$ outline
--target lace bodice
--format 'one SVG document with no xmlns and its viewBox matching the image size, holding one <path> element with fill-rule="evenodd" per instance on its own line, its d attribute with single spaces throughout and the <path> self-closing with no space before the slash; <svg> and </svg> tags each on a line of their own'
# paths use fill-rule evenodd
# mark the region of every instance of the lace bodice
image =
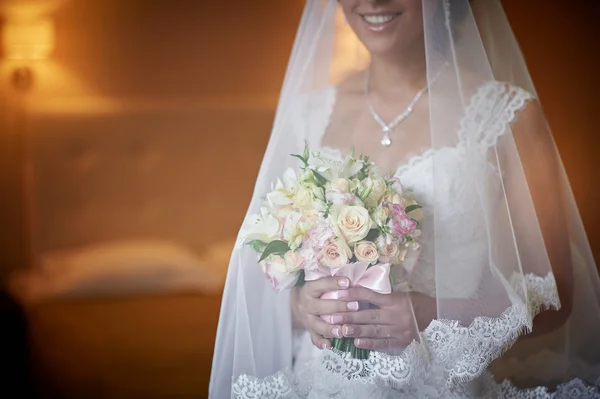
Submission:
<svg viewBox="0 0 600 399">
<path fill-rule="evenodd" d="M 310 342 L 306 333 L 297 337 L 296 366 L 265 379 L 242 375 L 234 385 L 234 395 L 239 398 L 393 398 L 531 398 L 600 397 L 595 390 L 579 380 L 574 380 L 550 393 L 546 388 L 518 389 L 507 382 L 498 385 L 487 371 L 491 362 L 503 354 L 531 324 L 531 318 L 545 308 L 559 308 L 560 304 L 553 274 L 547 276 L 515 275 L 512 284 L 527 287 L 527 299 L 512 305 L 498 318 L 476 317 L 467 327 L 454 320 L 435 320 L 421 333 L 420 342 L 415 341 L 398 357 L 375 352 L 367 361 L 354 360 L 334 351 L 318 351 Z M 461 225 L 461 234 L 451 231 L 435 231 L 453 238 L 448 244 L 460 249 L 452 252 L 463 261 L 452 272 L 460 274 L 462 285 L 455 279 L 446 287 L 436 287 L 433 251 L 426 243 L 433 241 L 433 226 L 423 225 L 423 247 L 417 271 L 410 276 L 410 282 L 415 289 L 432 296 L 443 291 L 450 297 L 470 297 L 484 269 L 466 269 L 487 262 L 488 250 L 484 237 L 479 235 L 482 217 L 473 214 L 477 196 L 472 194 L 487 173 L 498 173 L 496 166 L 487 164 L 487 157 L 481 157 L 482 164 L 475 179 L 456 179 L 468 172 L 472 177 L 474 170 L 460 170 L 473 165 L 473 159 L 493 148 L 523 107 L 534 97 L 529 92 L 498 82 L 491 82 L 480 87 L 473 95 L 459 129 L 458 140 L 455 145 L 431 150 L 412 157 L 404 164 L 398 166 L 396 173 L 404 186 L 409 187 L 424 206 L 426 224 L 429 210 L 436 204 L 436 217 L 444 220 L 443 226 Z M 307 126 L 309 144 L 331 157 L 342 157 L 338 150 L 321 146 L 321 141 L 333 109 L 336 91 L 332 88 L 327 90 L 307 109 L 303 119 Z M 445 198 L 461 205 L 449 207 L 439 206 Z M 434 194 L 434 163 L 442 173 L 436 173 Z M 438 277 L 438 284 L 445 284 Z"/>
<path fill-rule="evenodd" d="M 472 266 L 488 264 L 487 236 L 481 224 L 485 217 L 479 205 L 478 185 L 483 181 L 491 181 L 485 175 L 498 172 L 496 165 L 487 165 L 486 152 L 493 147 L 515 119 L 517 113 L 533 96 L 520 88 L 497 82 L 491 82 L 480 87 L 473 95 L 459 126 L 458 140 L 455 145 L 434 149 L 409 157 L 408 161 L 397 166 L 395 175 L 401 180 L 403 186 L 409 188 L 424 207 L 422 250 L 419 259 L 419 266 L 406 278 L 414 289 L 431 296 L 442 293 L 451 298 L 471 298 L 483 273 L 482 268 Z M 434 205 L 438 221 L 436 234 L 444 237 L 445 245 L 453 246 L 452 257 L 446 261 L 453 265 L 452 272 L 461 275 L 461 279 L 438 278 L 438 283 L 447 285 L 435 287 L 435 276 L 433 212 Z M 320 148 L 324 155 L 333 158 L 343 158 L 339 149 L 321 146 L 321 141 L 332 112 L 335 92 L 331 91 L 324 94 L 322 111 L 325 115 L 313 116 L 312 141 L 314 147 Z M 474 157 L 481 157 L 481 168 L 475 173 L 472 166 L 480 163 Z M 434 163 L 437 171 L 434 178 L 433 170 Z M 460 226 L 460 232 L 456 231 L 455 226 Z M 323 121 L 321 127 L 317 125 L 319 121 Z"/>
</svg>

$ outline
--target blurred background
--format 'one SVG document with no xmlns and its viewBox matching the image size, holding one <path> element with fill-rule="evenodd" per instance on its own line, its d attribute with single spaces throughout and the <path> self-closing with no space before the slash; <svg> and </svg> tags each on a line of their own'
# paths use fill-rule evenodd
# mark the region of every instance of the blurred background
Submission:
<svg viewBox="0 0 600 399">
<path fill-rule="evenodd" d="M 0 335 L 0 398 L 206 398 L 216 326 L 229 254 L 246 209 L 270 131 L 285 70 L 304 2 L 300 0 L 221 1 L 173 0 L 0 0 L 0 239 Z M 600 190 L 597 185 L 600 168 L 598 123 L 600 58 L 598 52 L 600 3 L 594 1 L 502 0 L 524 52 L 571 182 L 596 259 L 600 253 Z"/>
</svg>

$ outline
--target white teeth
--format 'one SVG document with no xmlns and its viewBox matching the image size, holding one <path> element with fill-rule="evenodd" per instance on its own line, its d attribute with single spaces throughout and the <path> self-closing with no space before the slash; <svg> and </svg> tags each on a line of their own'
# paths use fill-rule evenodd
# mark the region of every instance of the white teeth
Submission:
<svg viewBox="0 0 600 399">
<path fill-rule="evenodd" d="M 396 14 L 391 14 L 389 15 L 365 15 L 362 17 L 366 20 L 365 21 L 371 24 L 382 24 L 386 23 L 390 21 L 396 17 Z"/>
</svg>

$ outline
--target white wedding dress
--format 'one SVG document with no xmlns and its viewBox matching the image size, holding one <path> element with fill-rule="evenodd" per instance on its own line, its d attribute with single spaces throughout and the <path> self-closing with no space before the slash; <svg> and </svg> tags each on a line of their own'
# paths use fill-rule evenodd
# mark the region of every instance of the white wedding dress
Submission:
<svg viewBox="0 0 600 399">
<path fill-rule="evenodd" d="M 527 285 L 529 300 L 517 301 L 498 318 L 476 317 L 467 328 L 452 320 L 434 320 L 420 335 L 420 342 L 414 341 L 399 357 L 376 353 L 367 361 L 357 361 L 328 350 L 322 352 L 313 346 L 306 332 L 296 332 L 294 339 L 294 368 L 263 379 L 242 375 L 233 386 L 234 397 L 242 398 L 534 398 L 600 398 L 598 391 L 576 378 L 562 384 L 553 392 L 544 387 L 518 388 L 508 381 L 497 383 L 488 370 L 491 363 L 502 355 L 524 333 L 531 314 L 538 314 L 543 308 L 560 308 L 554 275 L 538 276 L 530 274 L 506 283 Z M 477 89 L 460 124 L 459 143 L 455 146 L 432 150 L 412 157 L 395 171 L 403 185 L 412 189 L 427 214 L 428 204 L 433 204 L 432 157 L 444 165 L 443 187 L 436 187 L 436 194 L 453 199 L 453 203 L 437 212 L 436 216 L 456 221 L 460 228 L 481 231 L 477 226 L 483 220 L 473 216 L 474 182 L 479 179 L 463 179 L 464 173 L 493 173 L 497 171 L 495 165 L 484 165 L 477 171 L 464 171 L 465 159 L 473 166 L 473 158 L 492 149 L 533 95 L 521 89 L 498 82 L 490 82 Z M 588 376 L 592 380 L 600 374 L 598 370 L 580 361 L 549 351 L 544 352 L 519 364 L 507 362 L 513 369 L 520 367 L 537 381 L 567 381 L 564 376 Z M 299 111 L 297 126 L 302 126 L 311 148 L 320 148 L 323 154 L 335 159 L 343 156 L 338 150 L 321 146 L 322 139 L 332 114 L 336 90 L 329 87 L 305 109 Z M 436 289 L 432 254 L 427 249 L 428 225 L 423 226 L 423 250 L 416 272 L 409 277 L 411 285 L 419 291 L 435 297 Z M 457 264 L 472 265 L 487 261 L 487 246 L 474 234 L 467 243 L 461 241 L 462 233 L 453 243 L 457 249 Z M 483 274 L 494 270 L 461 270 L 464 286 L 454 285 L 443 292 L 453 292 L 457 298 L 467 297 Z M 458 360 L 455 353 L 462 353 Z"/>
</svg>

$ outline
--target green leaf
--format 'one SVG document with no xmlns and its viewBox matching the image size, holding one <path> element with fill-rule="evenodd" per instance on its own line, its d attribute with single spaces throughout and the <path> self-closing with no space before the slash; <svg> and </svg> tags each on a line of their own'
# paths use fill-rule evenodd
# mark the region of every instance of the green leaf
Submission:
<svg viewBox="0 0 600 399">
<path fill-rule="evenodd" d="M 306 161 L 308 161 L 309 155 L 309 148 L 308 143 L 306 140 L 305 145 L 303 156 Z"/>
<path fill-rule="evenodd" d="M 365 201 L 367 198 L 371 193 L 373 189 L 373 188 L 371 185 L 370 187 L 366 187 L 363 191 L 360 196 L 359 196 L 362 201 Z"/>
<path fill-rule="evenodd" d="M 303 156 L 296 154 L 291 154 L 291 156 L 299 159 L 303 162 L 304 165 L 307 165 L 307 161 L 306 160 Z"/>
<path fill-rule="evenodd" d="M 377 229 L 371 229 L 367 235 L 364 240 L 369 241 L 374 241 L 379 235 L 379 230 Z"/>
<path fill-rule="evenodd" d="M 321 175 L 317 172 L 313 170 L 313 174 L 317 183 L 321 185 L 325 185 L 327 183 L 327 179 Z"/>
<path fill-rule="evenodd" d="M 282 255 L 289 251 L 290 249 L 287 243 L 279 240 L 276 240 L 269 243 L 264 250 L 259 260 L 260 263 L 269 256 L 273 254 Z"/>
<path fill-rule="evenodd" d="M 299 273 L 299 277 L 296 283 L 296 287 L 302 287 L 305 283 L 305 273 L 304 269 L 301 269 Z"/>
<path fill-rule="evenodd" d="M 263 252 L 263 251 L 267 244 L 259 240 L 255 240 L 248 242 L 248 245 L 256 252 Z"/>
<path fill-rule="evenodd" d="M 412 204 L 414 205 L 410 205 L 405 208 L 405 213 L 407 213 L 407 214 L 415 210 L 423 208 L 421 207 L 423 206 L 416 204 Z"/>
</svg>

